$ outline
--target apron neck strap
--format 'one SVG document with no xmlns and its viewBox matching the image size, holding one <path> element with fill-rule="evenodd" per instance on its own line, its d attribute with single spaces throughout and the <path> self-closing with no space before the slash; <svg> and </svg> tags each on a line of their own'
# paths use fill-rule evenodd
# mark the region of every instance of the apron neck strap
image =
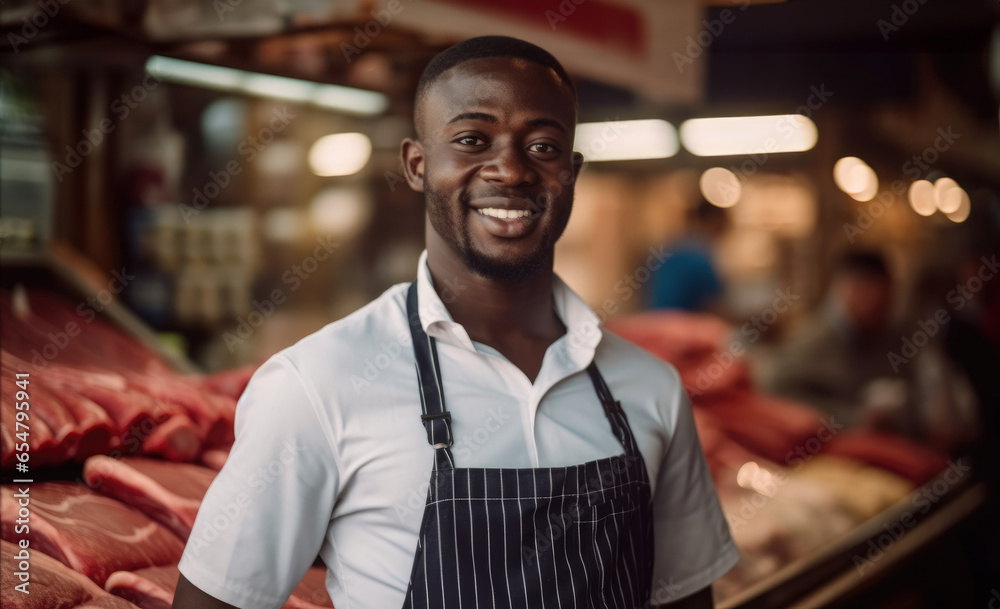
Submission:
<svg viewBox="0 0 1000 609">
<path fill-rule="evenodd" d="M 451 426 L 451 415 L 445 406 L 442 381 L 435 339 L 427 335 L 420 321 L 416 279 L 409 286 L 407 296 L 407 314 L 414 350 L 422 413 L 421 418 L 427 432 L 428 441 L 436 450 L 435 469 L 454 469 L 454 460 L 450 449 L 454 442 Z M 613 432 L 625 449 L 626 455 L 633 456 L 638 451 L 619 401 L 615 400 L 608 386 L 597 368 L 593 360 L 586 368 Z"/>
<path fill-rule="evenodd" d="M 428 436 L 428 441 L 436 450 L 435 469 L 454 469 L 454 462 L 450 448 L 454 442 L 451 426 L 451 414 L 445 407 L 442 382 L 435 339 L 427 335 L 422 326 L 419 314 L 417 291 L 417 282 L 415 279 L 410 285 L 407 296 L 407 314 L 416 361 L 416 366 L 422 413 L 421 418 Z"/>
</svg>

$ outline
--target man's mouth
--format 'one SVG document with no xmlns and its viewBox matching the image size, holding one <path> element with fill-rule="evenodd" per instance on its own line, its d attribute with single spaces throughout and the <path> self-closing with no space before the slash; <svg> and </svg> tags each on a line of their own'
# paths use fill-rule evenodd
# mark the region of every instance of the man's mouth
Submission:
<svg viewBox="0 0 1000 609">
<path fill-rule="evenodd" d="M 484 208 L 475 209 L 480 214 L 487 216 L 500 219 L 510 219 L 529 218 L 539 213 L 534 211 L 525 209 Z"/>
<path fill-rule="evenodd" d="M 526 236 L 533 231 L 538 222 L 543 210 L 530 199 L 518 196 L 512 197 L 491 196 L 475 198 L 469 201 L 469 206 L 481 220 L 481 225 L 487 232 L 496 237 L 505 238 L 518 238 Z"/>
</svg>

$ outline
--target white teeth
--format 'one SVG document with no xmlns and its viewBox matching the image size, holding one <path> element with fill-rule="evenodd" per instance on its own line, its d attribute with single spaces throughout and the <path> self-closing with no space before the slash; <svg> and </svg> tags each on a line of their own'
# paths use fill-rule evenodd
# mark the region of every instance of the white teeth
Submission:
<svg viewBox="0 0 1000 609">
<path fill-rule="evenodd" d="M 531 210 L 499 209 L 501 208 L 485 208 L 476 210 L 480 213 L 484 215 L 502 219 L 515 219 L 528 217 L 534 214 Z"/>
</svg>

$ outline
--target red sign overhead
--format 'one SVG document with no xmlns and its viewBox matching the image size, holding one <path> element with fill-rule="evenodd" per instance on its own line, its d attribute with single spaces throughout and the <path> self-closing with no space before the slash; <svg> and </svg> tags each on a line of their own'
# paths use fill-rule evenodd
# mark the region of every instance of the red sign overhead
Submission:
<svg viewBox="0 0 1000 609">
<path fill-rule="evenodd" d="M 490 12 L 523 23 L 562 34 L 568 34 L 592 43 L 599 47 L 612 49 L 643 57 L 646 53 L 645 38 L 642 15 L 631 7 L 607 3 L 600 0 L 488 0 L 437 0 L 442 3 L 485 12 Z"/>
</svg>

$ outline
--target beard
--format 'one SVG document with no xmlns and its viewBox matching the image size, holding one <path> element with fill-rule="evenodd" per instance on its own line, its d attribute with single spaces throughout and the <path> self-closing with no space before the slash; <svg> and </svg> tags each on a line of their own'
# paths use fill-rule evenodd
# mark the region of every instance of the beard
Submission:
<svg viewBox="0 0 1000 609">
<path fill-rule="evenodd" d="M 429 179 L 425 183 L 425 197 L 429 220 L 433 228 L 460 258 L 466 267 L 475 274 L 492 281 L 518 283 L 531 279 L 553 264 L 554 245 L 565 229 L 569 217 L 569 208 L 561 218 L 538 227 L 542 231 L 539 245 L 535 250 L 520 256 L 501 253 L 491 254 L 481 251 L 473 244 L 470 234 L 469 219 L 471 195 L 466 190 L 460 194 L 458 207 L 451 204 L 447 193 L 436 189 Z M 572 191 L 570 191 L 568 208 L 572 206 Z M 547 208 L 551 208 L 552 200 L 549 196 Z"/>
</svg>

